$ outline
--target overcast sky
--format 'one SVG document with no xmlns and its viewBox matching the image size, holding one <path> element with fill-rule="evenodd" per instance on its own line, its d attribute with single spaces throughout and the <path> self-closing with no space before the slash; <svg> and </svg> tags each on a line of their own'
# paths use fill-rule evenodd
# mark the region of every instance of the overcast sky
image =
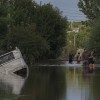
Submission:
<svg viewBox="0 0 100 100">
<path fill-rule="evenodd" d="M 68 20 L 71 21 L 82 21 L 86 20 L 86 19 L 85 15 L 81 12 L 80 13 L 79 9 L 77 5 L 79 0 L 35 0 L 37 3 L 41 3 L 39 2 L 41 1 L 43 5 L 45 3 L 49 3 L 53 4 L 54 7 L 57 7 L 61 10 L 59 11 L 63 11 L 63 13 L 61 13 L 65 16 L 67 16 Z"/>
</svg>

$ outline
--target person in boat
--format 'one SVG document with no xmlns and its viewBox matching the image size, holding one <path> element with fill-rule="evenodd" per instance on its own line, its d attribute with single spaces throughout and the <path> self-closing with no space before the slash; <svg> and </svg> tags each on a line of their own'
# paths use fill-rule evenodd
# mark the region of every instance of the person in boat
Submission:
<svg viewBox="0 0 100 100">
<path fill-rule="evenodd" d="M 76 57 L 77 64 L 78 63 L 82 62 L 81 61 L 81 56 L 79 51 Z"/>
<path fill-rule="evenodd" d="M 74 56 L 72 52 L 70 53 L 69 54 L 69 63 L 72 63 L 73 62 L 73 58 Z"/>
<path fill-rule="evenodd" d="M 94 71 L 94 61 L 95 63 L 94 51 L 91 51 L 89 55 L 88 61 L 89 63 L 89 71 L 92 72 Z"/>
<path fill-rule="evenodd" d="M 89 56 L 89 54 L 88 50 L 84 49 L 84 53 L 83 51 L 82 56 L 83 65 L 85 66 L 89 64 L 88 60 Z"/>
</svg>

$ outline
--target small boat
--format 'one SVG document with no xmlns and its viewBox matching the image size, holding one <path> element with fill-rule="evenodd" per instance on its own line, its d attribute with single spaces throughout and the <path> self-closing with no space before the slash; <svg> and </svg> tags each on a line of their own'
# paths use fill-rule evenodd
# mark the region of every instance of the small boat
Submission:
<svg viewBox="0 0 100 100">
<path fill-rule="evenodd" d="M 7 53 L 0 56 L 0 73 L 6 74 L 10 74 L 8 73 L 16 75 L 18 74 L 24 77 L 24 75 L 27 75 L 27 77 L 29 72 L 27 64 L 25 62 L 19 49 L 19 48 L 16 47 L 16 49 Z"/>
<path fill-rule="evenodd" d="M 8 74 L 0 73 L 0 89 L 2 92 L 0 94 L 0 98 L 7 98 L 5 100 L 16 100 L 14 99 L 7 99 L 9 98 L 13 98 L 11 97 L 17 95 L 19 95 L 23 87 L 25 82 L 26 82 L 27 78 L 26 77 L 22 77 L 18 75 L 15 76 L 15 75 Z M 5 96 L 2 97 L 2 96 L 5 92 Z M 7 96 L 6 94 L 7 92 Z M 11 94 L 12 96 L 10 96 Z"/>
</svg>

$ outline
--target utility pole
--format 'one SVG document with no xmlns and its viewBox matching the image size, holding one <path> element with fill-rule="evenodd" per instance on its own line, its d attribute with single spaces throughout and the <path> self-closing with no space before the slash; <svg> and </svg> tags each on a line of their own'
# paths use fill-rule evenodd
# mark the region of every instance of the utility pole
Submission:
<svg viewBox="0 0 100 100">
<path fill-rule="evenodd" d="M 74 49 L 75 47 L 75 43 L 76 39 L 75 41 L 76 38 L 74 33 Z"/>
<path fill-rule="evenodd" d="M 75 28 L 73 29 L 74 35 L 74 49 L 76 46 L 76 38 L 77 34 L 75 34 L 79 32 L 79 28 Z"/>
</svg>

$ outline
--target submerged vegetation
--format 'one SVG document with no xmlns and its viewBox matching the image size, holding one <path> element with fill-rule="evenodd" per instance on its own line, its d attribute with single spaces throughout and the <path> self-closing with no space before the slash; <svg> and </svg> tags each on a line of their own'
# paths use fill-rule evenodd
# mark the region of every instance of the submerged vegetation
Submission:
<svg viewBox="0 0 100 100">
<path fill-rule="evenodd" d="M 66 31 L 68 24 L 67 18 L 62 16 L 62 14 L 58 8 L 54 7 L 50 4 L 38 5 L 35 1 L 29 0 L 0 0 L 0 50 L 4 52 L 6 52 L 15 49 L 16 46 L 20 48 L 24 57 L 29 64 L 33 63 L 35 61 L 43 59 L 57 58 L 61 53 L 63 49 L 63 48 L 66 44 L 66 35 L 67 37 Z"/>
</svg>

